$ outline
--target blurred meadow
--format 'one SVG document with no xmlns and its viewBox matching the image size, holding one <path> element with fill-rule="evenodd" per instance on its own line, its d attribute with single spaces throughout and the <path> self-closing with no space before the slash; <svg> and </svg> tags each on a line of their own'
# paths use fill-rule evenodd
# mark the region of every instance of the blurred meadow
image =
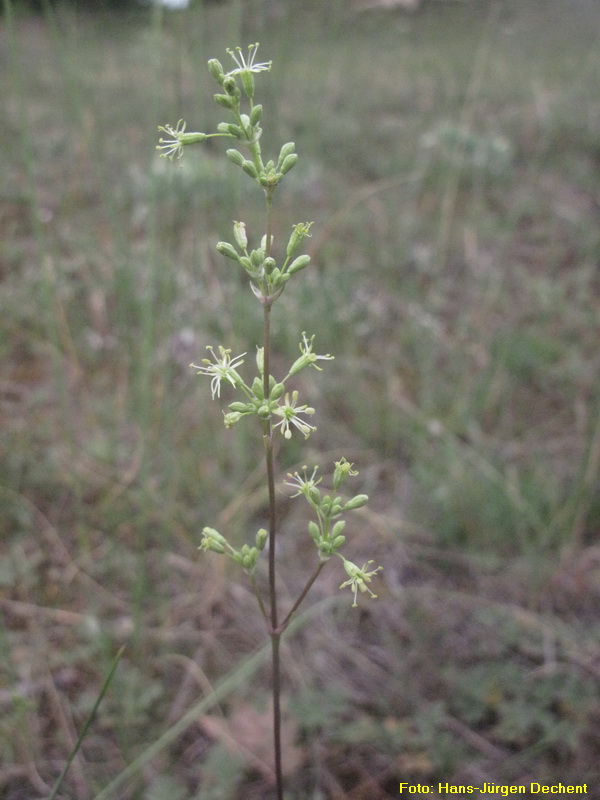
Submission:
<svg viewBox="0 0 600 800">
<path fill-rule="evenodd" d="M 278 197 L 276 230 L 286 237 L 292 223 L 313 219 L 312 264 L 274 310 L 276 364 L 289 364 L 304 329 L 337 358 L 305 381 L 303 395 L 317 410 L 317 434 L 286 449 L 279 478 L 304 463 L 326 466 L 343 454 L 361 470 L 353 489 L 370 494 L 370 505 L 354 516 L 349 557 L 371 556 L 384 566 L 374 599 L 353 610 L 337 566 L 325 570 L 284 644 L 287 785 L 293 800 L 375 800 L 398 796 L 398 783 L 599 783 L 600 740 L 600 6 L 592 0 L 428 1 L 413 15 L 394 9 L 359 10 L 345 0 L 251 0 L 101 13 L 59 3 L 35 15 L 6 0 L 0 30 L 0 239 L 0 799 L 46 798 L 69 755 L 120 645 L 127 645 L 108 691 L 60 792 L 60 799 L 267 800 L 273 795 L 264 625 L 248 586 L 220 558 L 197 551 L 203 525 L 215 525 L 243 541 L 265 522 L 266 496 L 259 438 L 250 424 L 227 432 L 208 383 L 188 368 L 213 343 L 252 353 L 262 322 L 245 280 L 214 249 L 238 218 L 259 228 L 255 196 L 225 158 L 220 140 L 187 150 L 180 165 L 157 157 L 158 126 L 185 118 L 190 130 L 212 131 L 221 118 L 205 62 L 235 45 L 261 41 L 260 58 L 274 63 L 260 83 L 265 115 L 265 152 L 293 139 L 301 157 Z M 303 508 L 280 493 L 281 580 L 291 596 L 314 561 Z"/>
</svg>

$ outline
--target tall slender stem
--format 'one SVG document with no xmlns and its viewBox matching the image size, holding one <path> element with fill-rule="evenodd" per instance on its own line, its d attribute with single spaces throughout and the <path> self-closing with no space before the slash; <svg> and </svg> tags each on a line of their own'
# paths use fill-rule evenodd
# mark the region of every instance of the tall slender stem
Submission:
<svg viewBox="0 0 600 800">
<path fill-rule="evenodd" d="M 269 571 L 270 634 L 272 649 L 272 682 L 274 747 L 277 800 L 283 800 L 282 758 L 281 737 L 281 689 L 280 644 L 281 633 L 278 628 L 278 616 L 276 582 L 276 539 L 277 529 L 272 426 L 270 419 L 263 423 L 263 435 L 267 473 L 269 504 Z M 263 316 L 263 388 L 265 399 L 270 395 L 270 313 L 272 302 L 271 298 L 265 298 Z M 266 256 L 270 255 L 272 232 L 271 201 L 271 190 L 266 190 L 266 244 L 265 248 Z"/>
</svg>

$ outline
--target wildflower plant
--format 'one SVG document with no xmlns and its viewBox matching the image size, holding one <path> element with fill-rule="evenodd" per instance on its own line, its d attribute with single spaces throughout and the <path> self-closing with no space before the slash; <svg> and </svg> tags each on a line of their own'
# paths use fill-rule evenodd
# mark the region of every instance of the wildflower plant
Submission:
<svg viewBox="0 0 600 800">
<path fill-rule="evenodd" d="M 208 61 L 208 70 L 221 89 L 213 99 L 228 115 L 228 120 L 219 123 L 215 133 L 186 132 L 186 122 L 158 127 L 162 135 L 157 148 L 166 159 L 180 159 L 186 147 L 216 137 L 232 140 L 237 145 L 226 150 L 227 158 L 257 184 L 265 200 L 265 230 L 259 242 L 251 246 L 245 223 L 240 221 L 233 222 L 232 242 L 217 242 L 216 250 L 246 273 L 252 292 L 263 308 L 263 342 L 256 347 L 256 375 L 246 380 L 240 372 L 246 353 L 234 356 L 225 346 L 208 347 L 210 356 L 191 366 L 201 375 L 210 377 L 212 399 L 220 398 L 222 386 L 230 386 L 239 394 L 224 413 L 224 425 L 230 429 L 246 417 L 256 417 L 262 433 L 268 492 L 268 529 L 259 528 L 250 544 L 235 548 L 224 534 L 211 527 L 203 528 L 200 549 L 227 556 L 248 574 L 272 644 L 275 769 L 278 800 L 283 799 L 281 737 L 280 683 L 280 641 L 282 635 L 326 563 L 336 556 L 341 559 L 346 578 L 339 588 L 350 587 L 355 607 L 359 593 L 377 597 L 368 584 L 381 568 L 369 569 L 370 561 L 359 567 L 339 552 L 345 543 L 345 514 L 362 507 L 369 501 L 366 494 L 357 494 L 348 498 L 338 493 L 348 479 L 359 474 L 344 457 L 334 464 L 330 493 L 321 488 L 323 478 L 316 467 L 288 474 L 284 485 L 293 497 L 304 497 L 314 517 L 308 523 L 308 533 L 316 549 L 317 556 L 315 568 L 285 616 L 280 617 L 276 578 L 277 531 L 275 461 L 278 447 L 298 435 L 306 439 L 317 429 L 312 421 L 316 410 L 301 400 L 299 390 L 290 386 L 292 379 L 309 367 L 322 371 L 320 363 L 332 360 L 334 356 L 315 352 L 315 337 L 302 331 L 298 355 L 285 375 L 279 378 L 271 371 L 271 309 L 292 279 L 310 264 L 310 255 L 300 253 L 314 223 L 305 222 L 294 225 L 285 246 L 276 248 L 272 222 L 272 201 L 276 188 L 298 161 L 294 142 L 284 143 L 276 160 L 263 161 L 260 143 L 262 131 L 263 106 L 255 102 L 255 75 L 271 70 L 271 62 L 256 62 L 258 44 L 252 44 L 245 55 L 240 48 L 227 51 L 236 66 L 227 72 L 216 58 Z M 268 590 L 264 598 L 255 576 L 258 561 L 264 549 L 268 551 Z"/>
</svg>

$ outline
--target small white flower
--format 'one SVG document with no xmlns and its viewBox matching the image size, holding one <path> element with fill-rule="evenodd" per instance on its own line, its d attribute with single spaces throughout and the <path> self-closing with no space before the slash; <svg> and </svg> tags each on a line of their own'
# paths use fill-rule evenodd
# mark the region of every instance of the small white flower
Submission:
<svg viewBox="0 0 600 800">
<path fill-rule="evenodd" d="M 174 129 L 171 125 L 159 126 L 158 130 L 163 132 L 174 138 L 170 139 L 160 138 L 157 149 L 165 151 L 160 154 L 163 157 L 171 159 L 176 158 L 180 159 L 183 154 L 183 145 L 180 137 L 185 133 L 186 123 L 180 119 Z"/>
<path fill-rule="evenodd" d="M 383 568 L 380 566 L 373 570 L 367 572 L 367 566 L 373 562 L 371 559 L 360 568 L 355 564 L 346 559 L 338 553 L 343 560 L 346 572 L 349 576 L 349 579 L 340 585 L 340 589 L 350 586 L 354 596 L 352 607 L 357 607 L 357 596 L 359 589 L 362 593 L 367 592 L 375 599 L 377 596 L 366 584 L 371 582 L 371 577 Z"/>
<path fill-rule="evenodd" d="M 215 355 L 214 350 L 212 346 L 206 346 L 210 350 L 215 363 L 213 363 L 208 359 L 202 359 L 202 363 L 207 366 L 200 366 L 193 364 L 189 366 L 198 370 L 198 374 L 204 374 L 212 377 L 211 386 L 211 392 L 213 400 L 215 396 L 220 397 L 220 385 L 222 380 L 227 380 L 234 387 L 244 384 L 241 378 L 237 373 L 235 368 L 243 363 L 243 356 L 247 353 L 244 353 L 232 359 L 230 354 L 232 350 L 219 346 L 220 358 Z"/>
<path fill-rule="evenodd" d="M 185 133 L 186 123 L 180 119 L 174 129 L 171 125 L 159 126 L 158 130 L 163 132 L 174 138 L 168 139 L 160 138 L 156 149 L 164 151 L 160 155 L 171 160 L 175 158 L 181 159 L 184 146 L 204 141 L 208 138 L 207 134 L 196 132 Z"/>
<path fill-rule="evenodd" d="M 289 393 L 286 393 L 284 403 L 273 412 L 282 418 L 280 422 L 276 423 L 274 427 L 280 427 L 282 435 L 287 439 L 291 439 L 292 433 L 289 424 L 293 425 L 307 438 L 316 428 L 298 417 L 298 414 L 302 414 L 311 415 L 315 413 L 314 409 L 304 405 L 297 406 L 298 392 L 294 391 L 292 394 L 292 399 L 290 403 Z"/>
<path fill-rule="evenodd" d="M 309 479 L 307 476 L 307 466 L 302 466 L 303 476 L 300 475 L 297 471 L 294 473 L 288 473 L 287 477 L 291 479 L 284 483 L 291 488 L 297 490 L 295 494 L 290 496 L 293 498 L 298 496 L 301 494 L 307 495 L 310 490 L 318 485 L 322 480 L 322 476 L 316 480 L 315 479 L 318 469 L 317 465 L 314 468 L 312 474 Z"/>
<path fill-rule="evenodd" d="M 268 71 L 271 69 L 272 61 L 254 64 L 254 59 L 260 43 L 256 43 L 248 46 L 248 60 L 245 59 L 240 47 L 235 48 L 235 50 L 228 48 L 227 52 L 232 58 L 238 67 L 227 74 L 234 75 L 241 74 L 245 72 L 257 73 L 263 71 Z"/>
<path fill-rule="evenodd" d="M 298 345 L 302 356 L 293 363 L 288 374 L 289 378 L 308 366 L 312 366 L 322 372 L 322 368 L 318 366 L 316 362 L 320 360 L 333 360 L 335 357 L 329 354 L 325 355 L 318 355 L 313 352 L 313 344 L 315 336 L 314 334 L 308 339 L 305 332 L 302 333 L 303 341 Z"/>
</svg>

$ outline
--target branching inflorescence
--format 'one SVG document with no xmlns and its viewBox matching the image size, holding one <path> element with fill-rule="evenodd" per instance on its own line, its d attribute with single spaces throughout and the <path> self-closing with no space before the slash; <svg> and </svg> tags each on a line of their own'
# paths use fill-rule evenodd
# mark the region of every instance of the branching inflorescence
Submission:
<svg viewBox="0 0 600 800">
<path fill-rule="evenodd" d="M 251 248 L 244 222 L 233 223 L 233 242 L 219 242 L 216 246 L 219 253 L 238 264 L 247 274 L 253 294 L 260 301 L 263 311 L 263 342 L 256 349 L 256 376 L 247 383 L 238 371 L 246 353 L 232 357 L 231 350 L 219 345 L 218 353 L 209 345 L 210 357 L 191 365 L 201 374 L 210 377 L 212 398 L 220 398 L 222 383 L 231 385 L 241 398 L 229 404 L 223 420 L 229 429 L 246 416 L 257 417 L 262 431 L 269 497 L 269 528 L 257 531 L 252 545 L 245 544 L 237 550 L 221 533 L 210 527 L 204 527 L 200 548 L 228 556 L 249 575 L 272 642 L 275 758 L 278 800 L 282 799 L 280 685 L 279 647 L 280 637 L 326 563 L 335 555 L 341 559 L 347 578 L 339 588 L 351 588 L 355 607 L 359 591 L 377 597 L 368 585 L 381 567 L 369 570 L 370 560 L 361 567 L 346 559 L 339 551 L 345 542 L 343 515 L 367 504 L 368 496 L 360 493 L 346 500 L 336 493 L 349 477 L 357 475 L 352 465 L 343 458 L 334 465 L 331 494 L 318 488 L 322 481 L 316 466 L 308 475 L 307 467 L 287 476 L 286 486 L 294 491 L 291 497 L 304 496 L 315 516 L 308 524 L 308 532 L 317 549 L 318 559 L 316 567 L 284 619 L 279 620 L 275 565 L 277 529 L 276 514 L 274 434 L 279 433 L 288 441 L 296 432 L 307 438 L 317 429 L 310 421 L 316 410 L 300 401 L 298 390 L 288 388 L 288 381 L 307 367 L 321 368 L 318 363 L 334 359 L 330 354 L 320 355 L 314 352 L 314 337 L 303 332 L 299 345 L 300 353 L 285 376 L 278 380 L 271 372 L 271 307 L 281 295 L 291 278 L 308 266 L 311 256 L 299 253 L 313 223 L 307 222 L 294 225 L 279 263 L 274 258 L 271 207 L 274 190 L 298 161 L 294 142 L 284 143 L 276 160 L 263 162 L 260 145 L 263 106 L 255 103 L 255 74 L 271 70 L 271 62 L 256 63 L 258 44 L 249 45 L 247 57 L 240 48 L 228 51 L 236 66 L 227 73 L 216 58 L 208 62 L 209 71 L 222 90 L 214 96 L 215 102 L 230 114 L 230 120 L 219 123 L 216 133 L 186 132 L 185 122 L 158 127 L 163 134 L 157 147 L 163 157 L 181 159 L 185 147 L 216 137 L 234 139 L 240 149 L 227 149 L 227 158 L 258 184 L 266 200 L 265 232 L 256 248 Z M 268 542 L 269 601 L 265 603 L 254 576 L 259 557 Z"/>
</svg>

